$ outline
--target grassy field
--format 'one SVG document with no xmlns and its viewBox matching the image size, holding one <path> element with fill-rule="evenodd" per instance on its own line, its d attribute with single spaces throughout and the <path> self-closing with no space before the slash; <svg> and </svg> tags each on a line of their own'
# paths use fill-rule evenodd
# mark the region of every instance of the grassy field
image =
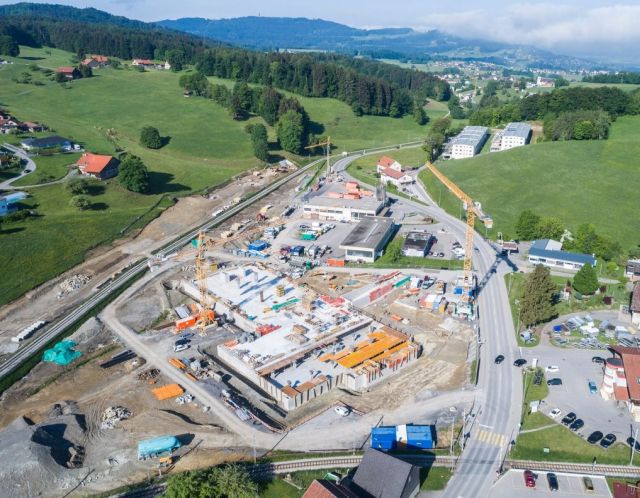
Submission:
<svg viewBox="0 0 640 498">
<path fill-rule="evenodd" d="M 68 166 L 76 162 L 81 154 L 59 154 L 50 156 L 39 156 L 33 159 L 36 164 L 36 170 L 22 178 L 14 182 L 11 186 L 23 186 L 36 185 L 49 182 L 63 178 L 69 170 Z"/>
<path fill-rule="evenodd" d="M 558 217 L 569 227 L 574 229 L 582 223 L 593 223 L 599 233 L 609 236 L 618 241 L 627 249 L 640 243 L 640 218 L 636 214 L 634 200 L 640 187 L 640 171 L 637 167 L 636 159 L 640 153 L 640 142 L 637 138 L 640 127 L 640 117 L 621 117 L 612 126 L 610 139 L 601 141 L 546 142 L 497 153 L 484 155 L 471 159 L 439 163 L 443 172 L 476 200 L 482 202 L 483 208 L 494 220 L 494 227 L 489 236 L 502 230 L 506 238 L 515 237 L 515 223 L 522 209 L 531 209 L 541 215 Z M 421 177 L 435 200 L 439 199 L 442 187 L 429 172 L 422 172 Z M 442 206 L 452 214 L 459 216 L 460 203 L 446 192 L 442 196 Z"/>
<path fill-rule="evenodd" d="M 150 171 L 151 191 L 147 196 L 126 192 L 113 181 L 104 183 L 105 190 L 92 197 L 93 209 L 83 212 L 70 209 L 68 196 L 61 185 L 33 189 L 26 205 L 37 210 L 39 218 L 23 222 L 4 222 L 0 231 L 4 251 L 0 257 L 3 281 L 0 285 L 0 305 L 18 297 L 26 291 L 82 261 L 87 250 L 119 235 L 120 231 L 157 203 L 162 195 L 180 196 L 219 184 L 232 176 L 260 165 L 253 155 L 248 134 L 244 130 L 247 122 L 232 121 L 226 110 L 212 101 L 201 98 L 184 98 L 178 83 L 179 75 L 168 71 L 148 71 L 143 73 L 130 69 L 105 68 L 93 71 L 96 76 L 61 85 L 51 81 L 45 71 L 72 64 L 72 54 L 55 49 L 35 49 L 21 46 L 21 57 L 11 58 L 13 64 L 0 66 L 0 105 L 20 119 L 45 123 L 51 131 L 81 143 L 89 151 L 110 154 L 124 150 L 140 156 Z M 313 120 L 321 125 L 322 133 L 331 135 L 336 152 L 420 139 L 426 134 L 426 127 L 419 127 L 410 116 L 400 119 L 368 116 L 356 117 L 347 105 L 335 99 L 299 98 Z M 23 186 L 40 183 L 65 176 L 67 156 L 37 158 L 38 170 L 16 183 Z M 149 150 L 138 145 L 140 129 L 148 124 L 157 127 L 167 144 L 159 150 Z M 443 114 L 442 104 L 434 103 L 428 111 L 434 116 Z M 159 207 L 136 224 L 147 222 L 160 211 Z M 36 84 L 16 83 L 27 74 Z M 14 176 L 17 171 L 2 171 L 2 177 Z M 269 127 L 269 137 L 276 137 L 273 128 Z M 234 82 L 217 80 L 231 86 Z M 263 120 L 254 116 L 249 122 Z"/>
<path fill-rule="evenodd" d="M 448 468 L 442 467 L 432 467 L 429 469 L 421 469 L 421 479 L 422 481 L 420 489 L 423 491 L 434 491 L 443 490 L 454 473 Z"/>
<path fill-rule="evenodd" d="M 580 463 L 591 463 L 595 457 L 598 464 L 628 464 L 631 450 L 628 446 L 618 443 L 606 450 L 598 445 L 592 445 L 560 424 L 553 427 L 519 435 L 515 446 L 508 457 L 515 459 L 561 461 Z M 543 448 L 549 448 L 549 452 L 545 453 Z"/>
</svg>

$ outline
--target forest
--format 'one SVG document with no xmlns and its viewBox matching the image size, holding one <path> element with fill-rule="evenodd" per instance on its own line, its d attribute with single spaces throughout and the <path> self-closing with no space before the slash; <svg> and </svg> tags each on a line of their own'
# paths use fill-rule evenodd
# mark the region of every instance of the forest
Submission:
<svg viewBox="0 0 640 498">
<path fill-rule="evenodd" d="M 583 77 L 582 81 L 591 83 L 614 84 L 640 84 L 640 73 L 636 72 L 617 72 L 619 73 L 600 74 Z"/>
</svg>

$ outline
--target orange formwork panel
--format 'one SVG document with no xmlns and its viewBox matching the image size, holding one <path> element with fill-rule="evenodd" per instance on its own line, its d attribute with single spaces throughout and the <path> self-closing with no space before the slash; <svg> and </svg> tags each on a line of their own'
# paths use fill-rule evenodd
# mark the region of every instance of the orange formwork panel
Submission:
<svg viewBox="0 0 640 498">
<path fill-rule="evenodd" d="M 369 345 L 339 360 L 338 363 L 345 368 L 352 368 L 357 366 L 368 360 L 373 358 L 402 342 L 402 339 L 390 336 L 388 336 Z"/>
<path fill-rule="evenodd" d="M 178 359 L 174 358 L 170 358 L 172 359 L 169 359 L 169 363 L 175 367 L 182 370 L 185 369 L 186 369 L 186 367 L 182 361 Z"/>
<path fill-rule="evenodd" d="M 172 398 L 184 394 L 184 389 L 180 385 L 176 384 L 170 384 L 163 386 L 159 387 L 152 390 L 153 395 L 159 400 L 164 400 Z"/>
<path fill-rule="evenodd" d="M 192 373 L 186 372 L 185 375 L 190 379 L 197 382 L 198 380 Z"/>
</svg>

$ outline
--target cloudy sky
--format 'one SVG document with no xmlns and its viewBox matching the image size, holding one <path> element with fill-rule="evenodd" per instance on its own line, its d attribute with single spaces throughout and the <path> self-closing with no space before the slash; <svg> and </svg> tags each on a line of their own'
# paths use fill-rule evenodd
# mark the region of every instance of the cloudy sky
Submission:
<svg viewBox="0 0 640 498">
<path fill-rule="evenodd" d="M 62 3 L 79 7 L 90 6 L 116 14 L 146 21 L 184 17 L 224 18 L 252 15 L 322 18 L 358 27 L 376 27 L 407 26 L 419 29 L 437 28 L 458 35 L 533 45 L 567 54 L 588 55 L 632 56 L 637 54 L 640 41 L 640 0 L 550 0 L 524 2 L 520 0 L 459 0 L 448 2 L 440 0 L 327 0 L 320 2 L 284 0 L 134 0 L 57 0 L 49 3 Z M 0 0 L 1 5 L 15 1 Z"/>
</svg>

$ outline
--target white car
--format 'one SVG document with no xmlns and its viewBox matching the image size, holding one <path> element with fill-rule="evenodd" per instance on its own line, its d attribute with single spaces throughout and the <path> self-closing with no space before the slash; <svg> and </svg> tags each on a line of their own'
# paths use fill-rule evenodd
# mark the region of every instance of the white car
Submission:
<svg viewBox="0 0 640 498">
<path fill-rule="evenodd" d="M 554 365 L 550 365 L 552 366 L 547 366 L 545 369 L 546 372 L 553 372 L 551 373 L 559 372 L 559 367 Z"/>
<path fill-rule="evenodd" d="M 552 418 L 556 418 L 560 416 L 562 412 L 561 411 L 559 408 L 554 408 L 549 414 L 550 417 Z"/>
<path fill-rule="evenodd" d="M 344 417 L 349 415 L 350 411 L 347 407 L 341 406 L 336 406 L 335 408 L 334 406 L 334 411 L 339 415 Z"/>
</svg>

